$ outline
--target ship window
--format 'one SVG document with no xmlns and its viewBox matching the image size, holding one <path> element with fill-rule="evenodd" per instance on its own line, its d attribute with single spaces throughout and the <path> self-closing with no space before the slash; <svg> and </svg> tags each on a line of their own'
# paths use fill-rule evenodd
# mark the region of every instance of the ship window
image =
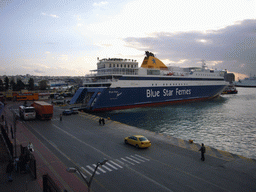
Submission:
<svg viewBox="0 0 256 192">
<path fill-rule="evenodd" d="M 117 67 L 119 67 L 119 64 L 117 64 Z"/>
<path fill-rule="evenodd" d="M 111 68 L 111 64 L 109 64 L 110 69 Z"/>
<path fill-rule="evenodd" d="M 121 67 L 122 69 L 122 65 L 121 63 Z"/>
<path fill-rule="evenodd" d="M 115 64 L 113 64 L 113 67 L 115 67 Z"/>
<path fill-rule="evenodd" d="M 123 66 L 126 68 L 126 65 Z"/>
</svg>

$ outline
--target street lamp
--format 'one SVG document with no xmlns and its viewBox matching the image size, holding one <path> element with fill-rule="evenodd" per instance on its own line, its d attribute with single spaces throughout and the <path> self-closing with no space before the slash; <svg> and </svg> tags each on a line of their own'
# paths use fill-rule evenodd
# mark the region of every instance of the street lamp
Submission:
<svg viewBox="0 0 256 192">
<path fill-rule="evenodd" d="M 75 173 L 78 172 L 83 179 L 87 185 L 88 189 L 88 192 L 90 192 L 90 187 L 94 176 L 98 167 L 98 166 L 102 165 L 101 166 L 105 164 L 108 160 L 106 159 L 102 160 L 104 161 L 98 162 L 92 175 L 91 176 L 90 180 L 88 182 L 87 180 L 81 171 L 78 167 L 71 167 L 67 168 L 67 172 L 71 173 Z"/>
<path fill-rule="evenodd" d="M 15 151 L 15 159 L 17 157 L 17 153 L 16 138 L 16 125 L 17 121 L 19 118 L 17 114 L 13 111 L 12 110 L 13 114 L 13 118 L 14 132 L 14 145 L 15 149 L 14 147 Z"/>
</svg>

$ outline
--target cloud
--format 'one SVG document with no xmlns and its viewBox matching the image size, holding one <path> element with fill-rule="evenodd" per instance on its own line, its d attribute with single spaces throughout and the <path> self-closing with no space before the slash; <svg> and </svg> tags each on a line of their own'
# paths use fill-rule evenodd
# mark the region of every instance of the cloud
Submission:
<svg viewBox="0 0 256 192">
<path fill-rule="evenodd" d="M 101 7 L 107 5 L 109 3 L 107 1 L 103 1 L 98 3 L 93 3 L 93 6 L 97 7 Z"/>
<path fill-rule="evenodd" d="M 183 32 L 166 32 L 154 33 L 152 37 L 145 37 L 141 38 L 130 37 L 124 39 L 128 46 L 140 50 L 144 50 L 146 49 L 155 53 L 157 57 L 163 60 L 167 60 L 172 63 L 177 63 L 182 60 L 187 60 L 182 65 L 193 65 L 198 63 L 203 58 L 208 64 L 210 63 L 212 68 L 216 68 L 216 67 L 239 73 L 248 74 L 252 73 L 256 74 L 256 19 L 239 21 L 234 24 L 218 30 L 208 30 L 204 32 L 197 31 Z"/>
<path fill-rule="evenodd" d="M 37 74 L 35 75 L 38 75 L 40 74 L 41 75 L 45 73 L 44 71 L 36 69 L 36 70 L 33 71 Z"/>
<path fill-rule="evenodd" d="M 49 16 L 55 18 L 59 18 L 59 16 L 52 14 L 47 14 L 43 12 L 44 13 L 40 13 L 45 16 Z"/>
</svg>

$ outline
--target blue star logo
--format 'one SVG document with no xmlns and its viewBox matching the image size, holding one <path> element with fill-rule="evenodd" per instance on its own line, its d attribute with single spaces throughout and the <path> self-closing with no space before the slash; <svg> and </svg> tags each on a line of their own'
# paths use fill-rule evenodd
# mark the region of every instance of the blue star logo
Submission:
<svg viewBox="0 0 256 192">
<path fill-rule="evenodd" d="M 156 65 L 156 63 L 155 59 L 152 59 L 154 65 L 155 63 Z"/>
</svg>

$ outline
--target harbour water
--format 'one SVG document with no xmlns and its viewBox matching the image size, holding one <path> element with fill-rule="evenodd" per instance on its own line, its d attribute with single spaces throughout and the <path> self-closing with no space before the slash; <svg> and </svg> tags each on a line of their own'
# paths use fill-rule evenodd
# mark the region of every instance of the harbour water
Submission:
<svg viewBox="0 0 256 192">
<path fill-rule="evenodd" d="M 169 135 L 186 140 L 192 139 L 196 143 L 203 143 L 214 148 L 226 151 L 246 157 L 256 159 L 256 88 L 237 88 L 239 94 L 229 95 L 223 95 L 220 97 L 212 100 L 200 102 L 187 103 L 164 106 L 131 109 L 125 110 L 115 111 L 99 114 L 104 117 L 109 117 L 113 120 L 121 122 L 135 127 Z"/>
</svg>

